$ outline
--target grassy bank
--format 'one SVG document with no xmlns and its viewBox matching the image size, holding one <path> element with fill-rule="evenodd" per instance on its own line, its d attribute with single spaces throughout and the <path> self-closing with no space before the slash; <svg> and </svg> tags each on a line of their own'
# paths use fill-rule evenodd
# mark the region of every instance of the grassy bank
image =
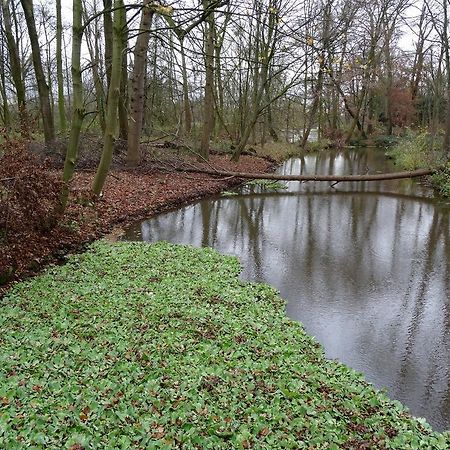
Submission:
<svg viewBox="0 0 450 450">
<path fill-rule="evenodd" d="M 237 279 L 241 267 L 235 258 L 221 256 L 214 251 L 160 243 L 152 245 L 137 243 L 109 244 L 98 241 L 87 253 L 72 257 L 66 265 L 49 269 L 42 275 L 16 285 L 1 302 L 0 329 L 0 448 L 68 448 L 77 450 L 95 448 L 209 448 L 213 449 L 248 448 L 262 449 L 291 448 L 325 449 L 354 448 L 448 448 L 450 437 L 432 432 L 427 423 L 412 418 L 399 403 L 374 390 L 361 375 L 334 361 L 325 361 L 322 348 L 296 323 L 285 317 L 283 302 L 269 286 L 244 284 Z"/>
<path fill-rule="evenodd" d="M 407 170 L 412 170 L 424 168 L 428 168 L 432 169 L 438 167 L 443 167 L 430 177 L 430 183 L 437 193 L 444 197 L 450 197 L 450 163 L 447 159 L 442 150 L 442 136 L 435 136 L 426 132 L 418 134 L 411 134 L 401 139 L 399 143 L 393 146 L 387 153 L 400 168 Z"/>
</svg>

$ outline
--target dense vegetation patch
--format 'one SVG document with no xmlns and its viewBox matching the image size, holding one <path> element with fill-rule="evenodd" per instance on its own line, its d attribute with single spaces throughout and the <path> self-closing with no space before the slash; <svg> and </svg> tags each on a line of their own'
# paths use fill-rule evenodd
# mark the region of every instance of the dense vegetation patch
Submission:
<svg viewBox="0 0 450 450">
<path fill-rule="evenodd" d="M 433 186 L 438 193 L 444 197 L 450 197 L 450 163 L 447 163 L 445 166 L 432 175 L 431 180 Z"/>
<path fill-rule="evenodd" d="M 417 134 L 411 133 L 399 141 L 400 142 L 387 152 L 388 156 L 394 159 L 395 163 L 399 165 L 402 169 L 411 170 L 422 168 L 434 168 L 442 166 L 431 178 L 431 184 L 438 194 L 445 197 L 450 197 L 450 167 L 447 162 L 447 166 L 443 166 L 446 161 L 446 156 L 442 150 L 442 136 L 438 135 L 434 135 L 428 132 Z"/>
<path fill-rule="evenodd" d="M 374 390 L 359 374 L 337 362 L 325 360 L 321 346 L 304 332 L 301 325 L 285 318 L 283 302 L 270 286 L 244 284 L 237 278 L 241 268 L 236 258 L 219 256 L 215 251 L 167 244 L 120 243 L 113 245 L 99 242 L 89 252 L 71 258 L 65 266 L 52 268 L 37 278 L 18 284 L 1 302 L 0 329 L 0 448 L 141 448 L 205 448 L 218 449 L 241 448 L 448 448 L 449 436 L 433 433 L 425 421 L 413 419 L 399 403 Z"/>
<path fill-rule="evenodd" d="M 417 134 L 412 132 L 400 140 L 392 149 L 387 152 L 387 155 L 393 158 L 395 162 L 405 170 L 413 170 L 423 168 L 435 168 L 445 162 L 445 156 L 442 151 L 442 137 L 438 135 L 436 136 L 428 132 Z"/>
</svg>

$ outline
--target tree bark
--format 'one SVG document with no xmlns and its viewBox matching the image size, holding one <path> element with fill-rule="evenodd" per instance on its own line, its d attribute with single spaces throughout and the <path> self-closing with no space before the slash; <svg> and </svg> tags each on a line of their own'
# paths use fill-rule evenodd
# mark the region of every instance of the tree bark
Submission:
<svg viewBox="0 0 450 450">
<path fill-rule="evenodd" d="M 89 53 L 90 54 L 92 75 L 94 83 L 95 95 L 97 106 L 97 115 L 102 133 L 103 135 L 105 131 L 105 103 L 104 86 L 99 72 L 100 62 L 100 52 L 98 43 L 100 39 L 97 22 L 95 22 L 93 31 L 91 35 L 91 28 L 89 25 L 86 29 L 86 42 Z M 84 17 L 87 22 L 88 16 L 85 10 Z"/>
<path fill-rule="evenodd" d="M 247 179 L 264 179 L 286 181 L 297 181 L 301 182 L 316 181 L 341 182 L 368 181 L 374 181 L 393 180 L 409 178 L 414 178 L 433 174 L 438 169 L 421 169 L 413 171 L 406 171 L 381 174 L 345 175 L 286 175 L 267 173 L 253 173 L 226 171 L 218 170 L 198 169 L 190 167 L 183 167 L 174 169 L 178 171 L 193 173 L 203 173 L 220 177 L 233 177 Z M 159 169 L 164 170 L 164 167 Z"/>
<path fill-rule="evenodd" d="M 126 18 L 126 13 L 125 11 L 122 18 L 121 29 L 121 72 L 120 87 L 118 108 L 119 122 L 119 138 L 125 141 L 128 139 L 128 57 L 127 53 L 128 49 L 128 28 Z"/>
<path fill-rule="evenodd" d="M 66 131 L 65 101 L 64 103 L 64 82 L 63 75 L 62 52 L 62 29 L 61 6 L 61 0 L 56 0 L 56 56 L 57 74 L 58 96 L 58 104 L 59 120 L 60 130 L 64 135 Z"/>
<path fill-rule="evenodd" d="M 144 86 L 146 67 L 147 52 L 149 41 L 151 24 L 154 12 L 149 0 L 145 0 L 144 2 L 139 29 L 139 33 L 137 38 L 134 50 L 134 62 L 131 80 L 130 117 L 128 127 L 128 137 L 127 166 L 135 166 L 139 164 L 140 160 L 140 140 L 142 128 L 144 107 Z"/>
<path fill-rule="evenodd" d="M 110 84 L 111 76 L 112 52 L 113 28 L 111 8 L 112 10 L 112 0 L 103 0 L 104 12 L 103 16 L 104 26 L 104 34 L 105 46 L 104 50 L 105 56 L 105 65 L 107 85 L 106 86 L 106 92 L 108 92 Z"/>
<path fill-rule="evenodd" d="M 206 26 L 205 37 L 205 81 L 204 96 L 203 119 L 203 127 L 200 150 L 200 156 L 205 159 L 209 159 L 209 150 L 211 135 L 213 131 L 215 119 L 214 108 L 214 13 L 211 13 L 207 18 L 205 26 Z M 205 12 L 209 6 L 209 0 L 204 0 L 203 3 Z"/>
<path fill-rule="evenodd" d="M 69 183 L 72 178 L 74 172 L 78 154 L 79 139 L 82 125 L 85 113 L 83 99 L 83 91 L 81 65 L 81 49 L 83 32 L 82 23 L 82 0 L 73 0 L 72 51 L 72 79 L 73 101 L 72 115 L 70 135 L 65 160 L 63 175 L 64 184 L 61 196 L 61 207 L 63 212 L 66 207 L 69 193 Z"/>
<path fill-rule="evenodd" d="M 448 13 L 447 0 L 444 0 L 443 4 L 444 10 L 443 33 L 443 42 L 446 70 L 446 94 L 447 108 L 446 115 L 445 128 L 443 142 L 443 151 L 446 156 L 450 159 L 450 56 L 448 29 L 449 22 Z"/>
<path fill-rule="evenodd" d="M 189 136 L 191 132 L 192 126 L 192 114 L 190 101 L 189 96 L 189 88 L 188 81 L 186 60 L 184 46 L 184 37 L 180 39 L 180 48 L 182 69 L 183 91 L 183 98 L 184 126 L 183 130 L 185 136 Z"/>
<path fill-rule="evenodd" d="M 11 13 L 9 7 L 9 0 L 2 0 L 2 10 L 4 22 L 4 31 L 6 35 L 6 39 L 11 69 L 11 74 L 16 92 L 18 106 L 19 116 L 21 135 L 25 138 L 29 138 L 29 129 L 28 125 L 29 121 L 26 106 L 26 95 L 25 86 L 22 74 L 22 65 L 20 60 L 19 51 L 16 41 L 12 32 L 13 28 L 11 18 Z"/>
<path fill-rule="evenodd" d="M 101 192 L 108 173 L 112 158 L 113 150 L 114 135 L 117 123 L 118 106 L 120 91 L 120 86 L 122 67 L 122 25 L 125 19 L 125 13 L 123 0 L 114 0 L 113 40 L 112 64 L 111 69 L 111 79 L 109 88 L 106 121 L 106 125 L 102 155 L 92 187 L 93 192 L 98 196 Z"/>
<path fill-rule="evenodd" d="M 40 49 L 33 9 L 33 0 L 21 0 L 22 8 L 23 8 L 28 31 L 32 50 L 32 56 L 34 69 L 38 88 L 41 111 L 43 122 L 44 136 L 46 145 L 48 145 L 54 141 L 55 137 L 53 115 L 50 103 L 50 97 L 49 88 L 46 81 L 41 60 Z"/>
</svg>

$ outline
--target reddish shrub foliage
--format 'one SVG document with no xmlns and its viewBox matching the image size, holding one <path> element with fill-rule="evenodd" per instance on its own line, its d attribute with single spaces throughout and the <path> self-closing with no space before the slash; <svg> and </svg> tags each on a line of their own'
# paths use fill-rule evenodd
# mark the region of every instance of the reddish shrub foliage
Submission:
<svg viewBox="0 0 450 450">
<path fill-rule="evenodd" d="M 392 117 L 393 125 L 399 127 L 403 127 L 412 125 L 416 119 L 417 112 L 409 89 L 402 88 L 398 87 L 391 88 L 392 113 Z"/>
<path fill-rule="evenodd" d="M 35 229 L 44 230 L 49 228 L 54 222 L 61 189 L 61 182 L 56 175 L 51 173 L 47 162 L 42 162 L 35 156 L 31 154 L 22 146 L 15 145 L 7 149 L 0 159 L 0 209 L 2 213 L 0 217 L 0 228 L 4 237 L 11 233 L 20 232 L 26 229 Z"/>
<path fill-rule="evenodd" d="M 0 280 L 8 275 L 15 269 L 12 254 L 17 246 L 17 242 L 26 242 L 29 235 L 37 231 L 42 233 L 49 229 L 56 221 L 56 213 L 59 202 L 59 195 L 61 188 L 61 183 L 56 174 L 49 171 L 47 162 L 43 162 L 37 157 L 31 154 L 21 145 L 15 143 L 4 146 L 1 150 L 4 154 L 0 158 Z"/>
</svg>

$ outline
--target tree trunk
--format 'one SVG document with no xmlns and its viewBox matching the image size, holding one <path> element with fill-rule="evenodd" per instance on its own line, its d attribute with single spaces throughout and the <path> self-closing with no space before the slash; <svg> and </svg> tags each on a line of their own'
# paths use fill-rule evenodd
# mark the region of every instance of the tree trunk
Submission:
<svg viewBox="0 0 450 450">
<path fill-rule="evenodd" d="M 18 106 L 19 116 L 21 135 L 25 138 L 29 138 L 29 120 L 26 107 L 26 95 L 25 86 L 22 74 L 22 66 L 19 54 L 19 50 L 12 32 L 12 26 L 11 15 L 9 7 L 9 0 L 2 0 L 2 10 L 4 22 L 4 31 L 6 35 L 6 39 L 9 57 L 10 67 L 14 86 L 16 90 L 16 94 Z"/>
<path fill-rule="evenodd" d="M 128 48 L 128 30 L 126 18 L 126 12 L 123 15 L 121 26 L 121 73 L 120 88 L 118 108 L 119 122 L 119 138 L 125 141 L 128 139 L 128 56 L 127 52 Z"/>
<path fill-rule="evenodd" d="M 127 165 L 132 166 L 138 165 L 140 161 L 140 140 L 142 128 L 144 105 L 144 86 L 146 67 L 147 52 L 149 41 L 152 18 L 154 13 L 153 9 L 150 5 L 150 0 L 145 0 L 144 2 L 139 29 L 139 33 L 137 39 L 134 50 L 134 62 L 131 80 L 130 114 L 128 136 Z"/>
<path fill-rule="evenodd" d="M 11 119 L 6 88 L 6 82 L 4 62 L 5 60 L 4 46 L 2 41 L 1 45 L 0 64 L 1 94 L 3 106 L 3 124 L 6 130 L 5 134 L 8 135 L 9 131 L 11 127 Z"/>
<path fill-rule="evenodd" d="M 412 171 L 395 172 L 378 174 L 346 175 L 288 175 L 268 173 L 258 173 L 238 172 L 218 170 L 198 169 L 191 167 L 181 167 L 174 169 L 182 172 L 197 173 L 204 173 L 210 175 L 221 177 L 232 177 L 246 179 L 262 179 L 286 181 L 312 182 L 325 181 L 337 183 L 342 182 L 369 181 L 374 181 L 393 180 L 420 177 L 430 175 L 436 172 L 437 169 L 420 169 Z M 160 170 L 164 170 L 163 166 Z"/>
<path fill-rule="evenodd" d="M 387 116 L 386 131 L 387 135 L 392 135 L 393 131 L 392 95 L 393 83 L 393 77 L 392 58 L 390 46 L 392 37 L 394 30 L 393 28 L 389 28 L 386 32 L 385 40 L 386 40 L 384 48 L 385 59 L 386 69 L 386 90 L 385 94 L 386 102 L 386 118 Z"/>
<path fill-rule="evenodd" d="M 97 117 L 98 117 L 102 133 L 104 134 L 105 130 L 105 99 L 103 82 L 100 76 L 99 70 L 100 62 L 100 52 L 98 43 L 100 39 L 98 27 L 96 21 L 94 30 L 91 34 L 91 28 L 90 26 L 86 28 L 86 42 L 91 60 L 91 65 L 92 75 L 94 83 L 95 95 L 97 106 Z M 86 22 L 88 18 L 86 10 L 84 16 Z"/>
<path fill-rule="evenodd" d="M 209 150 L 211 134 L 214 128 L 215 117 L 214 110 L 214 13 L 211 13 L 207 18 L 205 26 L 206 26 L 205 37 L 205 83 L 204 94 L 203 123 L 203 127 L 200 151 L 200 156 L 205 159 L 209 159 Z M 203 0 L 204 10 L 207 10 L 209 4 L 208 0 Z"/>
<path fill-rule="evenodd" d="M 186 61 L 184 46 L 184 37 L 180 41 L 180 48 L 182 69 L 183 91 L 183 101 L 184 123 L 184 135 L 189 136 L 191 132 L 192 126 L 192 114 L 190 101 L 189 96 L 189 90 Z"/>
<path fill-rule="evenodd" d="M 446 70 L 446 96 L 447 104 L 446 119 L 444 136 L 443 143 L 443 151 L 446 156 L 450 159 L 450 53 L 448 37 L 448 24 L 449 26 L 448 14 L 447 1 L 445 0 L 443 1 L 444 8 L 443 36 L 443 42 Z"/>
<path fill-rule="evenodd" d="M 106 79 L 107 83 L 106 88 L 106 92 L 109 92 L 109 89 L 111 77 L 112 51 L 113 30 L 112 15 L 111 11 L 112 7 L 112 0 L 103 0 L 104 10 L 103 18 L 104 24 L 104 36 L 105 46 L 104 50 L 105 56 L 105 63 Z"/>
<path fill-rule="evenodd" d="M 48 145 L 54 141 L 55 136 L 53 116 L 50 101 L 49 88 L 46 81 L 41 60 L 40 49 L 33 9 L 33 0 L 21 0 L 22 8 L 23 8 L 30 40 L 32 51 L 32 56 L 34 69 L 38 88 L 41 112 L 43 120 L 44 137 L 46 145 Z"/>
<path fill-rule="evenodd" d="M 104 136 L 104 142 L 102 155 L 92 187 L 94 194 L 100 195 L 109 170 L 112 158 L 114 135 L 117 123 L 118 106 L 120 91 L 120 84 L 122 68 L 122 28 L 125 18 L 125 13 L 123 0 L 114 0 L 113 40 L 112 64 L 111 69 L 111 79 L 109 88 L 106 121 L 106 128 Z"/>
<path fill-rule="evenodd" d="M 58 103 L 59 121 L 60 129 L 61 133 L 65 134 L 66 130 L 65 101 L 64 103 L 64 82 L 63 75 L 62 52 L 62 29 L 61 6 L 61 0 L 56 0 L 56 56 L 57 74 L 58 96 Z"/>
<path fill-rule="evenodd" d="M 73 0 L 73 19 L 72 52 L 72 79 L 73 101 L 72 115 L 70 135 L 67 149 L 64 167 L 63 176 L 64 185 L 61 197 L 61 205 L 63 212 L 66 207 L 69 193 L 69 183 L 72 178 L 74 172 L 78 154 L 79 139 L 84 116 L 83 90 L 81 66 L 81 49 L 83 32 L 82 21 L 82 0 Z"/>
</svg>

